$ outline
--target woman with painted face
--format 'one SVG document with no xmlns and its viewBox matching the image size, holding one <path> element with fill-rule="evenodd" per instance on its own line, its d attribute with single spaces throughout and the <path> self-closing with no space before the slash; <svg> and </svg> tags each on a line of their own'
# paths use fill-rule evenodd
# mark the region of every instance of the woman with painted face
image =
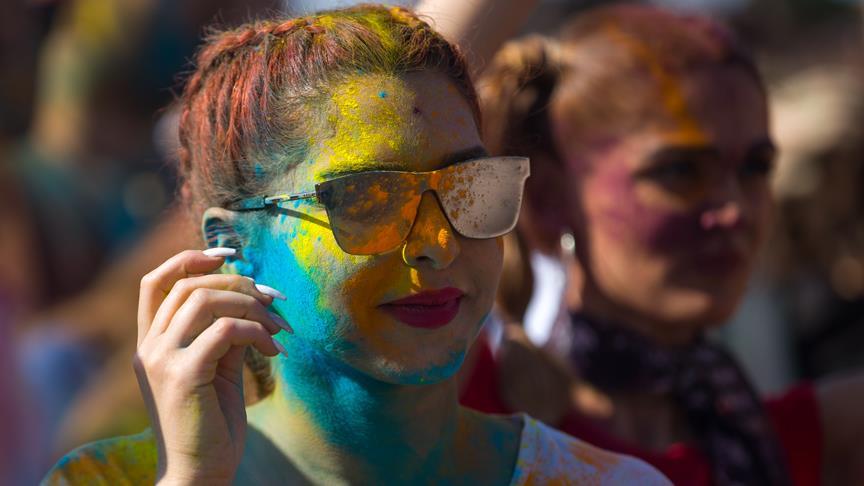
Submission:
<svg viewBox="0 0 864 486">
<path fill-rule="evenodd" d="M 498 392 L 504 399 L 498 402 L 469 391 L 483 388 L 480 382 L 501 380 L 497 373 L 509 366 L 506 351 L 495 364 L 481 362 L 464 401 L 491 412 L 519 407 L 598 445 L 643 457 L 679 484 L 815 484 L 823 473 L 853 481 L 862 420 L 852 412 L 862 399 L 860 379 L 820 387 L 800 386 L 778 400 L 762 403 L 738 365 L 724 350 L 704 339 L 705 331 L 726 321 L 738 306 L 763 241 L 771 211 L 769 180 L 776 150 L 770 134 L 765 88 L 754 64 L 722 27 L 704 19 L 678 16 L 649 7 L 615 6 L 587 12 L 565 27 L 556 41 L 533 36 L 503 47 L 478 84 L 486 123 L 484 136 L 493 155 L 517 153 L 531 157 L 532 177 L 527 183 L 520 232 L 534 250 L 562 259 L 559 242 L 565 233 L 576 256 L 569 273 L 576 276 L 564 298 L 566 319 L 548 318 L 546 330 L 528 329 L 529 336 L 549 336 L 542 344 L 583 381 L 569 378 L 544 394 L 521 353 L 519 372 L 529 385 L 514 392 L 515 380 L 505 379 Z M 548 378 L 549 365 L 532 368 Z M 565 400 L 564 406 L 550 406 L 549 401 Z"/>
<path fill-rule="evenodd" d="M 479 137 L 479 106 L 460 52 L 411 13 L 399 8 L 363 6 L 284 21 L 264 21 L 213 35 L 197 57 L 197 68 L 183 91 L 180 129 L 183 199 L 200 222 L 208 250 L 182 252 L 142 278 L 135 368 L 151 415 L 152 429 L 139 435 L 98 442 L 69 453 L 48 475 L 47 483 L 81 482 L 193 484 L 410 484 L 436 482 L 475 484 L 539 484 L 566 480 L 634 484 L 667 484 L 660 474 L 640 461 L 601 451 L 548 428 L 527 416 L 494 417 L 459 408 L 454 376 L 491 306 L 501 266 L 501 236 L 515 226 L 529 163 L 524 157 L 488 157 Z M 244 357 L 253 364 L 264 398 L 246 410 L 241 377 Z"/>
</svg>

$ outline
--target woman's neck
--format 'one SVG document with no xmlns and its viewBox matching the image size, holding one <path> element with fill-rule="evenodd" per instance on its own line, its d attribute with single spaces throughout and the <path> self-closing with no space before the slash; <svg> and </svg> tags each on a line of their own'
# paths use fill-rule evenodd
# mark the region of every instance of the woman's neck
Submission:
<svg viewBox="0 0 864 486">
<path fill-rule="evenodd" d="M 671 396 L 642 392 L 620 392 L 608 394 L 601 392 L 612 404 L 612 414 L 601 422 L 604 428 L 619 437 L 648 450 L 660 453 L 665 452 L 672 444 L 689 442 L 692 438 L 684 413 L 675 403 Z"/>
<path fill-rule="evenodd" d="M 568 309 L 572 312 L 580 312 L 590 317 L 621 326 L 644 336 L 662 347 L 671 348 L 686 347 L 696 340 L 701 330 L 697 326 L 681 324 L 677 325 L 661 321 L 628 309 L 625 305 L 621 305 L 611 301 L 601 292 L 589 285 L 584 285 L 581 292 L 579 309 Z"/>
<path fill-rule="evenodd" d="M 249 409 L 249 422 L 286 456 L 302 474 L 316 482 L 334 483 L 349 480 L 353 483 L 392 483 L 394 477 L 407 483 L 430 477 L 457 477 L 462 474 L 459 457 L 466 431 L 477 426 L 475 415 L 463 413 L 457 403 L 457 384 L 453 378 L 433 385 L 415 386 L 394 385 L 375 380 L 327 357 L 295 340 L 288 348 L 290 357 L 281 357 L 275 371 L 277 386 L 270 396 Z"/>
</svg>

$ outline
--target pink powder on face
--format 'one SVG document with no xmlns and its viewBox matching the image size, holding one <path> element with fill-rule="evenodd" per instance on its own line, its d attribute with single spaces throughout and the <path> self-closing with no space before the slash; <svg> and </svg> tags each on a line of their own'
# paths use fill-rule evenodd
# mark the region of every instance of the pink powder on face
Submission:
<svg viewBox="0 0 864 486">
<path fill-rule="evenodd" d="M 594 214 L 588 215 L 589 223 L 619 241 L 631 242 L 645 249 L 647 253 L 670 257 L 675 261 L 698 266 L 700 270 L 726 272 L 736 270 L 749 256 L 754 236 L 753 225 L 745 218 L 739 217 L 729 225 L 705 224 L 712 218 L 705 218 L 717 210 L 708 200 L 686 209 L 667 208 L 641 201 L 636 187 L 638 183 L 632 176 L 630 168 L 621 160 L 607 159 L 598 164 L 586 185 L 584 197 L 603 198 L 594 202 Z"/>
<path fill-rule="evenodd" d="M 556 123 L 556 137 L 567 154 L 571 180 L 581 181 L 582 191 L 577 206 L 587 209 L 587 230 L 600 232 L 631 248 L 632 257 L 660 256 L 686 267 L 724 272 L 741 268 L 741 264 L 751 260 L 770 206 L 770 194 L 764 180 L 748 171 L 751 152 L 768 139 L 764 94 L 748 74 L 739 68 L 725 67 L 696 70 L 683 77 L 663 72 L 660 87 L 668 103 L 657 105 L 658 110 L 648 111 L 637 129 L 595 137 L 576 146 L 567 146 L 572 137 L 565 123 Z M 717 150 L 720 156 L 709 161 L 699 185 L 687 186 L 688 195 L 669 192 L 670 198 L 663 198 L 663 189 L 648 190 L 655 180 L 636 176 L 634 162 L 653 156 L 655 150 L 677 146 Z M 658 198 L 649 196 L 654 191 Z"/>
<path fill-rule="evenodd" d="M 597 224 L 617 238 L 634 240 L 656 252 L 666 253 L 694 243 L 700 238 L 703 231 L 699 222 L 700 208 L 683 211 L 646 206 L 638 197 L 630 169 L 621 161 L 607 160 L 600 163 L 601 167 L 595 167 L 594 178 L 586 195 L 593 194 L 604 199 Z"/>
</svg>

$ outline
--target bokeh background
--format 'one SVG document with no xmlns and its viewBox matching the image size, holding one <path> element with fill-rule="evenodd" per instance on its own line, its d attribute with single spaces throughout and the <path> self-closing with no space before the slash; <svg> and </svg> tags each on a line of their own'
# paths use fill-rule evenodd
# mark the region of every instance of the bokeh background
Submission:
<svg viewBox="0 0 864 486">
<path fill-rule="evenodd" d="M 176 117 L 171 105 L 206 25 L 230 26 L 275 12 L 300 13 L 353 3 L 304 0 L 4 0 L 0 16 L 0 480 L 5 470 L 14 481 L 33 482 L 63 452 L 85 441 L 139 430 L 147 424 L 131 367 L 136 329 L 137 284 L 141 276 L 176 251 L 200 245 L 193 230 L 173 204 L 177 188 L 173 167 Z M 774 132 L 781 155 L 774 179 L 777 211 L 771 240 L 739 314 L 715 337 L 730 344 L 762 391 L 772 394 L 801 379 L 811 380 L 864 367 L 864 143 L 864 5 L 850 0 L 665 0 L 652 3 L 711 15 L 730 23 L 755 53 L 770 87 Z M 562 21 L 599 2 L 543 0 L 524 24 L 523 32 L 553 33 Z"/>
</svg>

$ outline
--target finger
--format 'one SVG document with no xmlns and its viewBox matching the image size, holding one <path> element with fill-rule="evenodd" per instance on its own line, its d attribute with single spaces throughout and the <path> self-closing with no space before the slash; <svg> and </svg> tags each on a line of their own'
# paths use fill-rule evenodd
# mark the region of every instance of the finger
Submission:
<svg viewBox="0 0 864 486">
<path fill-rule="evenodd" d="M 189 347 L 184 350 L 186 362 L 193 370 L 215 370 L 218 363 L 232 348 L 240 346 L 252 346 L 266 356 L 275 356 L 280 352 L 267 329 L 261 323 L 250 320 L 224 317 L 217 320 L 194 340 Z"/>
<path fill-rule="evenodd" d="M 198 289 L 207 289 L 231 291 L 249 296 L 257 300 L 266 307 L 272 303 L 273 298 L 259 291 L 252 279 L 243 276 L 227 274 L 212 274 L 195 277 L 185 278 L 177 281 L 162 303 L 153 319 L 150 334 L 157 335 L 163 333 L 177 311 L 190 297 Z"/>
<path fill-rule="evenodd" d="M 210 272 L 220 267 L 224 262 L 224 256 L 209 256 L 202 251 L 194 250 L 186 250 L 172 257 L 142 278 L 140 285 L 138 316 L 138 340 L 139 344 L 148 331 L 158 309 L 164 299 L 178 280 L 192 276 Z M 231 252 L 226 250 L 221 254 L 226 255 Z"/>
<path fill-rule="evenodd" d="M 257 300 L 250 296 L 236 292 L 203 288 L 197 288 L 175 314 L 163 336 L 167 339 L 167 343 L 172 346 L 179 347 L 187 346 L 216 321 L 222 317 L 256 321 L 262 324 L 270 334 L 275 334 L 284 329 L 289 330 L 286 323 L 277 316 L 271 313 Z"/>
</svg>

